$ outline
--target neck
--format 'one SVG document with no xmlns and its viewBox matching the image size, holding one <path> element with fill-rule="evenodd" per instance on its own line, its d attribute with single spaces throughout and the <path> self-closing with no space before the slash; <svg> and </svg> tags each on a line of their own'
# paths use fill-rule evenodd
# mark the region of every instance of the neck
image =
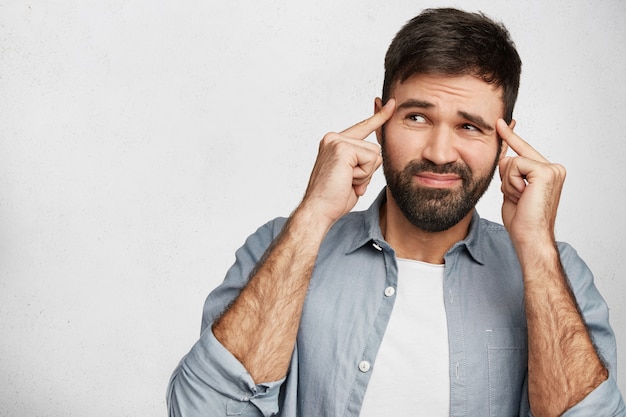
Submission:
<svg viewBox="0 0 626 417">
<path fill-rule="evenodd" d="M 380 208 L 380 225 L 382 233 L 385 239 L 395 251 L 398 258 L 410 259 L 435 264 L 444 264 L 444 256 L 453 245 L 467 236 L 473 212 L 468 213 L 462 220 L 448 230 L 437 232 L 424 231 L 410 223 L 394 203 L 390 195 L 387 195 L 387 202 Z"/>
</svg>

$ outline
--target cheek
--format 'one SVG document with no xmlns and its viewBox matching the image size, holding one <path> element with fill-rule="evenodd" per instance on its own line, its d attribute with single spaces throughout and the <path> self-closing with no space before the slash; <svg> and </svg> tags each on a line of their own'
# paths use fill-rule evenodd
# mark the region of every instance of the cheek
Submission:
<svg viewBox="0 0 626 417">
<path fill-rule="evenodd" d="M 391 141 L 387 140 L 386 145 L 383 150 L 383 162 L 387 168 L 391 169 L 394 171 L 401 171 L 412 161 L 421 159 L 421 154 L 411 147 L 399 141 Z"/>
<path fill-rule="evenodd" d="M 459 152 L 461 159 L 471 168 L 474 173 L 490 173 L 495 163 L 498 150 L 497 146 L 467 146 L 460 150 Z"/>
<path fill-rule="evenodd" d="M 386 154 L 395 161 L 405 161 L 407 162 L 416 159 L 420 159 L 423 148 L 423 142 L 418 133 L 408 130 L 396 125 L 392 124 L 385 127 L 385 141 L 384 145 Z"/>
</svg>

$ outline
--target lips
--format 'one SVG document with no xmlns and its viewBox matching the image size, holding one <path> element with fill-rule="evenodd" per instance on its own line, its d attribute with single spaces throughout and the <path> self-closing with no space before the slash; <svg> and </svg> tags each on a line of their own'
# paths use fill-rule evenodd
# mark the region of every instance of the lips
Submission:
<svg viewBox="0 0 626 417">
<path fill-rule="evenodd" d="M 443 173 L 423 172 L 414 174 L 414 176 L 420 184 L 430 187 L 443 188 L 448 188 L 452 187 L 457 186 L 462 182 L 462 178 L 458 175 L 453 173 Z"/>
</svg>

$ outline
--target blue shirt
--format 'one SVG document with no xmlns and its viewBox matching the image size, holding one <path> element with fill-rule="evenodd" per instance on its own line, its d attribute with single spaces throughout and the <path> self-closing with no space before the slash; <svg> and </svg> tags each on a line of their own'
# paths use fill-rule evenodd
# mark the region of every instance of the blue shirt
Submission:
<svg viewBox="0 0 626 417">
<path fill-rule="evenodd" d="M 259 228 L 237 252 L 235 263 L 228 272 L 223 283 L 208 296 L 205 304 L 200 338 L 179 364 L 170 381 L 167 398 L 170 416 L 288 416 L 293 417 L 358 416 L 370 377 L 376 366 L 376 355 L 392 311 L 397 280 L 397 266 L 394 250 L 384 241 L 379 224 L 379 209 L 385 198 L 384 190 L 368 211 L 349 213 L 336 222 L 321 245 L 306 299 L 297 339 L 288 375 L 284 379 L 256 385 L 244 367 L 214 337 L 210 327 L 245 286 L 251 271 L 285 224 L 285 219 L 276 219 Z M 474 212 L 468 236 L 453 246 L 445 255 L 444 290 L 449 342 L 450 416 L 530 416 L 527 388 L 527 334 L 522 275 L 515 251 L 504 227 L 480 218 Z M 616 351 L 615 338 L 608 321 L 608 308 L 594 285 L 591 272 L 569 244 L 558 243 L 561 260 L 585 321 L 601 357 L 609 368 L 609 378 L 564 416 L 626 416 L 626 408 L 616 383 Z"/>
</svg>

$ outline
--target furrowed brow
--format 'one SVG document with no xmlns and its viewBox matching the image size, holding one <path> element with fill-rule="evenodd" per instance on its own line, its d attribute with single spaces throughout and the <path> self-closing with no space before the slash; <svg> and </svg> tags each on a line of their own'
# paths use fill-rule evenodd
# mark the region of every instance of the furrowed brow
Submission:
<svg viewBox="0 0 626 417">
<path fill-rule="evenodd" d="M 481 116 L 474 114 L 468 113 L 464 111 L 458 111 L 459 116 L 463 117 L 480 128 L 484 131 L 488 133 L 494 132 L 495 128 L 485 121 Z"/>
<path fill-rule="evenodd" d="M 408 109 L 413 108 L 431 108 L 436 106 L 433 103 L 422 100 L 410 99 L 408 100 L 403 102 L 396 107 L 396 110 Z"/>
</svg>

